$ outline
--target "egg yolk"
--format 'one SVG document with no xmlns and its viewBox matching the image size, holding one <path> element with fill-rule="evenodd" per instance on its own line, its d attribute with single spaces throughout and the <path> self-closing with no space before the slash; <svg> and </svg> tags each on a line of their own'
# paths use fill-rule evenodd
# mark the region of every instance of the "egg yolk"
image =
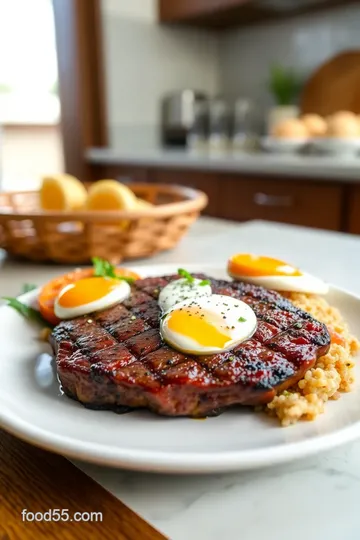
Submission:
<svg viewBox="0 0 360 540">
<path fill-rule="evenodd" d="M 232 337 L 222 332 L 213 324 L 207 320 L 206 311 L 201 313 L 194 309 L 190 309 L 175 310 L 168 315 L 167 325 L 169 329 L 177 333 L 195 341 L 200 345 L 210 347 L 224 348 Z M 219 321 L 214 321 L 219 327 L 222 323 L 219 317 Z M 208 319 L 214 319 L 214 315 L 208 314 Z"/>
<path fill-rule="evenodd" d="M 298 269 L 280 260 L 264 256 L 258 256 L 250 254 L 237 254 L 230 258 L 228 265 L 228 270 L 229 274 L 236 276 L 252 277 L 261 276 L 301 276 L 302 274 Z"/>
<path fill-rule="evenodd" d="M 96 301 L 108 295 L 114 288 L 119 287 L 120 284 L 118 280 L 110 278 L 93 277 L 82 279 L 65 287 L 60 293 L 58 298 L 58 302 L 62 307 L 67 308 L 76 307 Z"/>
</svg>

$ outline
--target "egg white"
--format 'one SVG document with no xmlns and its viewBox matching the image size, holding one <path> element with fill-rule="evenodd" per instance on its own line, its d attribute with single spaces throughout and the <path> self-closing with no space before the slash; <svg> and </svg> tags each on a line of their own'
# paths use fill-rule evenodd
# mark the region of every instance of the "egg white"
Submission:
<svg viewBox="0 0 360 540">
<path fill-rule="evenodd" d="M 171 307 L 180 302 L 197 298 L 210 296 L 212 293 L 211 285 L 200 285 L 202 280 L 196 278 L 191 282 L 184 278 L 182 278 L 171 282 L 162 289 L 159 296 L 158 303 L 163 312 L 168 311 Z"/>
<path fill-rule="evenodd" d="M 104 309 L 121 302 L 128 298 L 131 292 L 131 288 L 127 282 L 119 280 L 119 284 L 112 291 L 101 298 L 92 302 L 73 307 L 64 307 L 59 303 L 59 299 L 64 292 L 73 286 L 73 284 L 66 286 L 60 293 L 55 302 L 54 309 L 55 315 L 60 319 L 69 319 Z"/>
<path fill-rule="evenodd" d="M 323 294 L 327 294 L 329 290 L 329 286 L 324 281 L 304 272 L 301 276 L 244 276 L 236 275 L 238 276 L 231 275 L 236 280 L 247 282 L 270 289 L 278 291 L 294 292 L 316 294 L 322 295 Z"/>
<path fill-rule="evenodd" d="M 194 301 L 187 300 L 177 304 L 165 314 L 161 322 L 160 331 L 162 338 L 172 347 L 182 352 L 197 355 L 215 354 L 224 351 L 230 350 L 242 342 L 250 338 L 256 330 L 257 322 L 256 316 L 252 308 L 243 302 L 234 298 L 223 295 L 214 295 L 207 297 L 201 297 L 196 300 L 196 311 L 205 314 L 206 320 L 211 321 L 212 315 L 217 321 L 219 316 L 221 321 L 216 324 L 217 329 L 224 332 L 229 336 L 229 340 L 224 348 L 220 348 L 215 346 L 204 346 L 186 335 L 186 328 L 180 333 L 173 330 L 168 327 L 169 316 L 172 312 L 181 308 L 185 310 L 188 307 L 194 306 Z"/>
</svg>

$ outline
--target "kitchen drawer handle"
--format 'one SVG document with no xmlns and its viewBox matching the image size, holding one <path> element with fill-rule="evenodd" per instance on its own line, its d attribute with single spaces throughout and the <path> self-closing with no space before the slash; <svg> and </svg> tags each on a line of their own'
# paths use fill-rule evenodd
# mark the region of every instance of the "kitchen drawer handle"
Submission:
<svg viewBox="0 0 360 540">
<path fill-rule="evenodd" d="M 270 195 L 263 193 L 259 192 L 254 195 L 254 199 L 255 204 L 260 206 L 283 207 L 289 207 L 293 206 L 294 202 L 293 197 L 285 195 L 281 196 Z"/>
</svg>

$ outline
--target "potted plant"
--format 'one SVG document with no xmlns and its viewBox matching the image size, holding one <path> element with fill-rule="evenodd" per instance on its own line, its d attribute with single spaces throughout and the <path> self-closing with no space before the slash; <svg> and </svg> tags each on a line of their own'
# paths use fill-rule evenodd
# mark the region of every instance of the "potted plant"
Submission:
<svg viewBox="0 0 360 540">
<path fill-rule="evenodd" d="M 268 118 L 268 131 L 271 132 L 274 125 L 285 119 L 298 117 L 299 113 L 299 109 L 296 104 L 296 100 L 300 89 L 300 80 L 298 76 L 291 68 L 287 68 L 277 64 L 273 64 L 270 69 L 269 88 L 276 104 L 277 105 L 270 110 Z"/>
</svg>

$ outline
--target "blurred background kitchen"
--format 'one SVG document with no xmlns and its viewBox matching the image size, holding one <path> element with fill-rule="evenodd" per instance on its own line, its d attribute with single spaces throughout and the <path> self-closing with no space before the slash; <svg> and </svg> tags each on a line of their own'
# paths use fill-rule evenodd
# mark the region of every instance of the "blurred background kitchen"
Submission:
<svg viewBox="0 0 360 540">
<path fill-rule="evenodd" d="M 204 214 L 240 221 L 264 219 L 360 234 L 360 2 L 340 0 L 55 0 L 0 0 L 0 122 L 2 128 L 1 184 L 3 190 L 37 188 L 44 173 L 65 171 L 85 181 L 114 178 L 124 181 L 169 183 L 195 187 L 207 193 L 210 202 Z"/>
</svg>

